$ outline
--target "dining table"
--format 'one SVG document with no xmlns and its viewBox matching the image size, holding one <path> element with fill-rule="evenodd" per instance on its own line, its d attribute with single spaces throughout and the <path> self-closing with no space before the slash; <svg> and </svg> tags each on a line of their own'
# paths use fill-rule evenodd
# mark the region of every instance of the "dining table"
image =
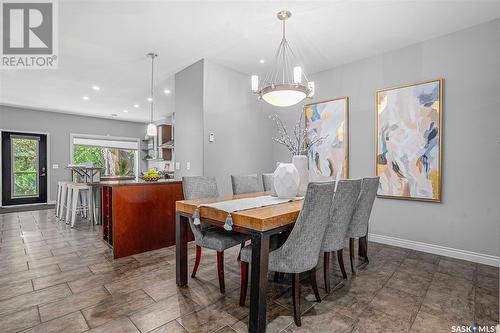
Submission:
<svg viewBox="0 0 500 333">
<path fill-rule="evenodd" d="M 270 206 L 249 209 L 230 213 L 233 221 L 232 231 L 250 235 L 252 243 L 252 261 L 250 277 L 250 317 L 248 328 L 249 332 L 266 332 L 267 293 L 269 253 L 269 238 L 273 235 L 281 233 L 292 228 L 302 208 L 303 200 L 295 200 Z M 178 286 L 186 286 L 188 282 L 188 245 L 188 234 L 189 222 L 198 206 L 201 221 L 221 228 L 224 226 L 228 213 L 212 207 L 206 207 L 202 205 L 232 200 L 270 195 L 270 192 L 259 192 L 194 200 L 184 200 L 175 202 L 176 216 L 176 227 L 175 231 L 176 241 L 175 245 L 176 249 L 176 281 Z"/>
<path fill-rule="evenodd" d="M 250 235 L 252 244 L 251 280 L 250 299 L 249 322 L 248 330 L 253 333 L 266 331 L 267 292 L 268 276 L 269 246 L 271 236 L 283 232 L 292 228 L 302 208 L 303 200 L 296 200 L 269 206 L 231 212 L 233 224 L 232 232 Z M 246 198 L 252 198 L 261 196 L 270 195 L 270 191 L 237 195 L 233 195 L 193 200 L 176 201 L 176 282 L 178 286 L 186 286 L 188 282 L 188 235 L 189 221 L 198 207 L 200 221 L 222 228 L 225 224 L 228 213 L 212 207 L 206 207 L 202 205 Z"/>
</svg>

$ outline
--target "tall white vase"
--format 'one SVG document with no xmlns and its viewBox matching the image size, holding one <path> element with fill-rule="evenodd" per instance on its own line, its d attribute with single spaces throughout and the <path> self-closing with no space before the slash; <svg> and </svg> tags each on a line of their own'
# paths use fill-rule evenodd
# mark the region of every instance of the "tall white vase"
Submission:
<svg viewBox="0 0 500 333">
<path fill-rule="evenodd" d="M 309 182 L 308 159 L 306 155 L 294 155 L 292 158 L 292 162 L 298 171 L 300 180 L 298 189 L 297 194 L 297 196 L 303 196 L 306 194 L 307 188 Z"/>
</svg>

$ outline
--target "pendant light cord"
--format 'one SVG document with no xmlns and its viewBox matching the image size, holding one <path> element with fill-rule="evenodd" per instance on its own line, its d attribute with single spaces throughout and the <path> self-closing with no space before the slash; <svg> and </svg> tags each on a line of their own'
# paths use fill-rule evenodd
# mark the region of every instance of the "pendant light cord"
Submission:
<svg viewBox="0 0 500 333">
<path fill-rule="evenodd" d="M 153 87 L 154 81 L 154 59 L 156 56 L 156 54 L 152 53 L 151 54 L 151 60 L 152 58 L 151 67 L 151 93 L 150 91 L 151 99 L 151 107 L 150 105 L 151 111 L 151 123 L 153 123 L 154 113 L 154 104 L 153 106 L 154 100 L 154 91 Z"/>
</svg>

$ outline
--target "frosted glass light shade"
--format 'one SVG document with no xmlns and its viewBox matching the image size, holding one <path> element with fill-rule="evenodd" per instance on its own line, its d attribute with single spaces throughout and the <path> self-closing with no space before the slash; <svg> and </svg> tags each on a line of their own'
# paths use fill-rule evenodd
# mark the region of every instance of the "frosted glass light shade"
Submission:
<svg viewBox="0 0 500 333">
<path fill-rule="evenodd" d="M 252 75 L 251 78 L 251 89 L 253 92 L 257 92 L 258 91 L 259 79 L 258 75 Z"/>
<path fill-rule="evenodd" d="M 309 92 L 308 97 L 312 98 L 315 94 L 315 82 L 313 81 L 309 81 L 308 83 L 308 87 L 310 90 L 310 94 Z"/>
<path fill-rule="evenodd" d="M 296 84 L 300 84 L 302 80 L 302 70 L 300 66 L 295 66 L 293 70 L 294 82 Z"/>
<path fill-rule="evenodd" d="M 147 135 L 150 136 L 156 136 L 157 134 L 157 129 L 156 125 L 152 124 L 154 123 L 149 123 L 151 124 L 148 124 L 147 129 Z"/>
<path fill-rule="evenodd" d="M 275 91 L 272 91 L 262 95 L 262 98 L 268 103 L 275 106 L 281 107 L 285 107 L 294 105 L 298 103 L 303 100 L 306 96 L 305 92 L 294 90 L 279 90 Z"/>
</svg>

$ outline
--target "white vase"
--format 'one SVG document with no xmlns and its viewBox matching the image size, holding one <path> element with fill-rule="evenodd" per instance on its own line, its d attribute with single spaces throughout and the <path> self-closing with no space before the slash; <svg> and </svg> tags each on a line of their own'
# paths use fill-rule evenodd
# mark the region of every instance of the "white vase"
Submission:
<svg viewBox="0 0 500 333">
<path fill-rule="evenodd" d="M 280 163 L 273 175 L 273 181 L 275 190 L 278 198 L 285 198 L 290 199 L 296 197 L 300 181 L 299 173 L 296 167 L 291 163 Z"/>
<path fill-rule="evenodd" d="M 308 160 L 307 156 L 303 155 L 294 155 L 292 158 L 292 162 L 295 167 L 297 168 L 299 175 L 300 180 L 298 189 L 297 194 L 297 196 L 305 196 L 307 189 L 307 188 L 309 181 Z"/>
</svg>

